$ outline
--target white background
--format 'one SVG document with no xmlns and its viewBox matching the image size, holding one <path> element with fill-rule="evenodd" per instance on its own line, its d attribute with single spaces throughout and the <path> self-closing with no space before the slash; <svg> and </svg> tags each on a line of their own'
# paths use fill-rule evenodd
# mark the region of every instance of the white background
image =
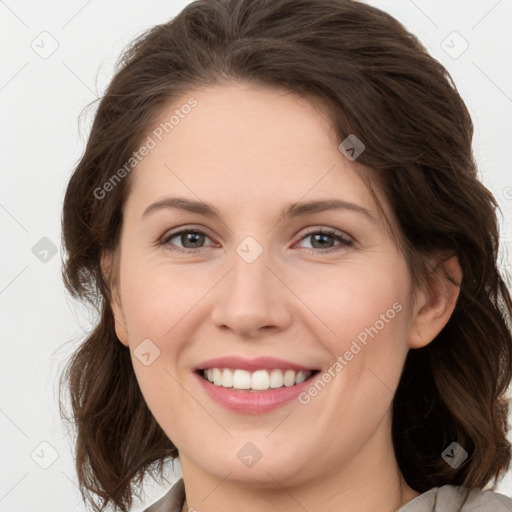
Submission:
<svg viewBox="0 0 512 512">
<path fill-rule="evenodd" d="M 1 435 L 0 512 L 75 512 L 86 511 L 77 489 L 70 440 L 59 419 L 57 385 L 63 362 L 88 331 L 93 314 L 66 297 L 61 280 L 60 222 L 62 201 L 67 181 L 82 152 L 94 111 L 78 120 L 82 109 L 102 93 L 112 76 L 115 61 L 128 42 L 147 28 L 168 21 L 190 1 L 161 0 L 144 3 L 89 0 L 73 0 L 65 2 L 0 0 L 0 37 L 3 61 L 0 68 L 1 156 L 0 220 L 3 234 L 0 292 L 2 356 L 0 360 L 0 429 Z M 447 67 L 470 110 L 475 126 L 474 146 L 482 181 L 494 194 L 502 209 L 502 236 L 507 245 L 502 248 L 501 259 L 510 270 L 512 255 L 512 88 L 512 0 L 480 0 L 466 1 L 446 0 L 382 0 L 369 2 L 395 16 L 426 45 L 432 55 Z M 31 249 L 38 243 L 44 248 L 55 246 L 56 254 L 48 253 L 46 262 L 41 261 Z M 496 489 L 512 496 L 512 470 Z M 147 504 L 166 490 L 148 486 Z M 46 59 L 34 51 L 47 51 L 58 44 L 58 49 Z M 56 460 L 45 470 L 37 464 L 49 464 L 56 455 Z M 462 54 L 466 40 L 469 46 Z"/>
</svg>

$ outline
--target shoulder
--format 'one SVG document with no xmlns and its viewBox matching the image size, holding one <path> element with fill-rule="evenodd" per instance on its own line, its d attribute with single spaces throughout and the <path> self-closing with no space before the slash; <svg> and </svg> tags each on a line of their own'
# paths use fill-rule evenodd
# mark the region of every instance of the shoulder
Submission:
<svg viewBox="0 0 512 512">
<path fill-rule="evenodd" d="M 397 512 L 510 512 L 512 508 L 512 499 L 502 494 L 491 491 L 484 491 L 477 489 L 472 489 L 465 500 L 468 489 L 458 486 L 447 485 L 440 487 L 436 487 L 427 491 L 400 508 Z M 181 512 L 185 497 L 185 492 L 183 478 L 180 478 L 163 496 L 142 512 Z"/>
<path fill-rule="evenodd" d="M 143 510 L 143 512 L 181 512 L 185 499 L 185 492 L 183 478 L 179 478 L 172 486 L 163 496 L 150 506 Z"/>
<path fill-rule="evenodd" d="M 512 509 L 512 499 L 502 494 L 491 491 L 485 491 L 478 489 L 469 489 L 461 486 L 447 485 L 433 488 L 414 499 L 399 509 L 397 512 L 510 512 Z"/>
</svg>

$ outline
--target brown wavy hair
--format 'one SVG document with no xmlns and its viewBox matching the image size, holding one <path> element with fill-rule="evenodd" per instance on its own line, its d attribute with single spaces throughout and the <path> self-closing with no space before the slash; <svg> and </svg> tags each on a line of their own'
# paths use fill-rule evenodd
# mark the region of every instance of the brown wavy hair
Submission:
<svg viewBox="0 0 512 512">
<path fill-rule="evenodd" d="M 86 148 L 69 181 L 63 207 L 64 282 L 72 296 L 90 301 L 98 310 L 98 324 L 71 357 L 62 375 L 72 411 L 68 416 L 61 400 L 61 416 L 73 425 L 76 436 L 76 466 L 82 497 L 100 511 L 110 504 L 127 512 L 144 476 L 161 476 L 165 461 L 179 455 L 176 448 L 157 423 L 145 403 L 133 371 L 129 351 L 116 337 L 110 301 L 112 281 L 103 275 L 100 264 L 101 255 L 118 247 L 124 204 L 130 189 L 130 173 L 100 200 L 96 193 L 132 155 L 163 111 L 179 97 L 210 84 L 225 84 L 237 79 L 275 87 L 283 87 L 323 107 L 341 142 L 351 133 L 364 142 L 365 149 L 357 161 L 371 168 L 399 220 L 397 241 L 406 258 L 415 287 L 427 284 L 430 276 L 427 262 L 432 255 L 457 254 L 463 273 L 457 305 L 444 330 L 426 347 L 409 351 L 393 403 L 393 442 L 398 464 L 408 484 L 419 493 L 446 484 L 482 488 L 505 472 L 510 464 L 511 446 L 507 439 L 509 402 L 506 393 L 512 378 L 512 297 L 497 263 L 499 239 L 495 197 L 479 182 L 472 150 L 473 124 L 467 109 L 446 69 L 395 18 L 376 8 L 350 0 L 196 0 L 171 21 L 151 28 L 133 42 L 119 60 L 115 75 L 98 105 Z M 442 451 L 455 440 L 470 454 L 466 462 L 454 470 L 441 458 Z"/>
</svg>

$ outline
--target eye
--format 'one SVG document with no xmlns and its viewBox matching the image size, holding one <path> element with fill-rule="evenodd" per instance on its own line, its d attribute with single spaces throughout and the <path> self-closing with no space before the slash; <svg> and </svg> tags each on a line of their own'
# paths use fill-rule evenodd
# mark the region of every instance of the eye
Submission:
<svg viewBox="0 0 512 512">
<path fill-rule="evenodd" d="M 333 229 L 310 229 L 300 240 L 312 239 L 311 245 L 313 249 L 319 249 L 320 253 L 328 253 L 340 250 L 345 247 L 349 247 L 353 245 L 354 241 L 346 235 L 339 233 Z M 337 245 L 332 246 L 331 241 L 339 241 Z M 306 248 L 309 252 L 318 253 L 319 251 L 314 251 Z"/>
<path fill-rule="evenodd" d="M 160 243 L 162 245 L 167 245 L 169 250 L 188 254 L 195 253 L 202 248 L 205 238 L 209 239 L 209 237 L 202 231 L 195 229 L 185 229 L 177 232 L 172 233 L 165 237 Z M 184 247 L 178 247 L 171 241 L 175 239 Z"/>
<path fill-rule="evenodd" d="M 333 229 L 310 229 L 300 240 L 312 239 L 311 248 L 303 247 L 308 252 L 317 254 L 320 252 L 321 254 L 330 253 L 353 245 L 354 241 L 346 235 L 340 233 Z M 167 249 L 173 252 L 179 252 L 187 254 L 194 254 L 204 247 L 205 239 L 210 239 L 202 230 L 188 228 L 172 233 L 166 236 L 161 240 L 160 245 L 166 245 Z M 332 245 L 336 240 L 339 244 Z M 180 248 L 177 243 L 181 244 Z"/>
</svg>

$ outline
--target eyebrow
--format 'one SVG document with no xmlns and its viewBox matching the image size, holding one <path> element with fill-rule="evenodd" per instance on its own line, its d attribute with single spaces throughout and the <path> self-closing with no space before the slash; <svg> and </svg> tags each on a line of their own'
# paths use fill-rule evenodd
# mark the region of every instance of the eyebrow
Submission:
<svg viewBox="0 0 512 512">
<path fill-rule="evenodd" d="M 326 200 L 313 200 L 306 202 L 299 203 L 299 202 L 288 205 L 281 211 L 281 217 L 292 218 L 319 213 L 331 210 L 346 210 L 358 213 L 365 217 L 374 224 L 377 224 L 377 220 L 368 209 L 354 203 L 338 199 L 330 199 Z M 199 214 L 208 217 L 220 217 L 217 209 L 210 204 L 204 202 L 175 197 L 170 197 L 158 201 L 148 206 L 143 213 L 143 218 L 152 212 L 164 209 L 175 209 Z"/>
</svg>

